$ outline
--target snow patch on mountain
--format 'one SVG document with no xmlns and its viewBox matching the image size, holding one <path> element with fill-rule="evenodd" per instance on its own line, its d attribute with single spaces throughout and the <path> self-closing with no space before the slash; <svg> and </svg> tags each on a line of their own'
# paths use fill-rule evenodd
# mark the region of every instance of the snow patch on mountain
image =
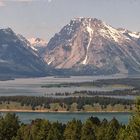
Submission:
<svg viewBox="0 0 140 140">
<path fill-rule="evenodd" d="M 113 40 L 116 42 L 119 42 L 122 37 L 119 31 L 118 31 L 109 25 L 107 25 L 104 21 L 103 24 L 105 28 L 101 28 L 100 31 L 101 35 L 103 35 L 103 36 Z"/>
<path fill-rule="evenodd" d="M 137 38 L 140 38 L 140 33 L 133 32 L 129 32 L 131 33 L 127 33 L 132 37 Z"/>
<path fill-rule="evenodd" d="M 6 63 L 10 61 L 3 60 L 5 59 L 0 59 L 0 63 Z"/>
<path fill-rule="evenodd" d="M 137 38 L 136 39 L 140 38 L 140 32 L 133 32 L 129 30 L 120 28 L 119 27 L 118 31 L 127 36 L 129 36 L 133 38 Z"/>
<path fill-rule="evenodd" d="M 88 25 L 90 26 L 86 26 L 88 27 L 86 28 L 89 35 L 89 40 L 86 50 L 86 56 L 82 63 L 82 64 L 86 65 L 87 64 L 88 56 L 88 52 L 91 42 L 92 38 L 93 30 L 91 27 L 91 25 Z"/>
</svg>

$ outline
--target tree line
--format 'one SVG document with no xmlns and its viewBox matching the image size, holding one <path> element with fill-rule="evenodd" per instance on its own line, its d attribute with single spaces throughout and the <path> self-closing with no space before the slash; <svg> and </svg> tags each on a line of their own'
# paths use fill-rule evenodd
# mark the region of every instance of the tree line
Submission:
<svg viewBox="0 0 140 140">
<path fill-rule="evenodd" d="M 47 120 L 38 119 L 34 120 L 29 124 L 26 124 L 20 123 L 19 119 L 15 114 L 11 114 L 9 113 L 4 116 L 0 116 L 0 140 L 139 140 L 140 138 L 140 100 L 139 98 L 136 102 L 136 108 L 137 108 L 135 112 L 127 125 L 124 125 L 118 122 L 118 120 L 114 118 L 110 121 L 105 120 L 107 119 L 100 120 L 96 117 L 92 117 L 88 118 L 84 123 L 79 120 L 74 119 L 66 123 L 55 122 L 51 122 Z"/>
<path fill-rule="evenodd" d="M 65 105 L 69 108 L 73 103 L 77 103 L 77 109 L 79 110 L 83 109 L 84 105 L 90 105 L 94 106 L 94 104 L 98 104 L 97 103 L 102 106 L 105 107 L 108 105 L 114 106 L 114 105 L 118 104 L 125 105 L 123 106 L 128 105 L 130 106 L 134 104 L 134 100 L 124 99 L 113 98 L 107 97 L 101 97 L 97 96 L 93 97 L 77 97 L 59 98 L 45 97 L 27 96 L 1 96 L 0 99 L 0 104 L 2 104 L 4 102 L 8 103 L 12 101 L 13 102 L 17 102 L 21 104 L 21 106 L 31 106 L 33 110 L 34 109 L 38 106 L 42 106 L 47 109 L 50 109 L 50 104 L 53 103 L 57 103 L 61 106 L 63 107 Z"/>
<path fill-rule="evenodd" d="M 54 96 L 54 95 L 58 97 L 61 96 L 72 96 L 70 97 L 75 96 L 91 96 L 89 97 L 94 96 L 100 96 L 98 95 L 103 96 L 123 96 L 121 95 L 125 96 L 129 95 L 132 96 L 130 95 L 135 96 L 140 96 L 140 92 L 139 90 L 131 89 L 125 89 L 123 90 L 106 91 L 97 91 L 85 90 L 70 92 L 63 92 L 65 93 L 60 92 L 52 93 L 48 95 Z"/>
</svg>

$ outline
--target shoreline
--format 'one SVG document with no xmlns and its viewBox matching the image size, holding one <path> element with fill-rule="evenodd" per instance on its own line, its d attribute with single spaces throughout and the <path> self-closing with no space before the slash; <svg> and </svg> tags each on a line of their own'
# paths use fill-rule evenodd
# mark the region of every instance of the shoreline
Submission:
<svg viewBox="0 0 140 140">
<path fill-rule="evenodd" d="M 9 112 L 13 113 L 11 112 L 15 113 L 13 112 L 17 113 L 19 112 L 20 113 L 132 113 L 132 111 L 56 111 L 42 110 L 25 110 L 11 109 L 0 109 L 0 113 L 5 112 L 3 113 Z"/>
</svg>

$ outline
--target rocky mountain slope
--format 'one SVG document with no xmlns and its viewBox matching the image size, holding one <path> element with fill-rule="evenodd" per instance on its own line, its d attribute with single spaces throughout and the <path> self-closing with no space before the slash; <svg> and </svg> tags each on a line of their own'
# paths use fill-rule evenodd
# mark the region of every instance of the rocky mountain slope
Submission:
<svg viewBox="0 0 140 140">
<path fill-rule="evenodd" d="M 87 18 L 76 18 L 72 20 L 63 28 L 62 28 L 60 32 L 55 34 L 55 35 L 49 42 L 42 57 L 47 64 L 52 66 L 58 69 L 62 69 L 69 70 L 75 72 L 79 74 L 105 74 L 128 73 L 140 73 L 140 33 L 133 32 L 123 29 L 116 29 L 102 21 L 97 19 Z"/>
<path fill-rule="evenodd" d="M 17 35 L 9 28 L 5 29 L 0 29 L 0 76 L 5 76 L 3 75 L 10 76 L 41 76 L 46 75 L 46 64 L 40 58 L 32 48 L 31 50 L 30 44 L 24 37 L 20 35 Z"/>
</svg>

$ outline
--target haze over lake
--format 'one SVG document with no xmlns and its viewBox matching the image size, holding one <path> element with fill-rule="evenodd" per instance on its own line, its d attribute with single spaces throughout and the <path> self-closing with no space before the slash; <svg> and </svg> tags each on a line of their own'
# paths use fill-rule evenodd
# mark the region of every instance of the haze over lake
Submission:
<svg viewBox="0 0 140 140">
<path fill-rule="evenodd" d="M 0 96 L 9 96 L 18 95 L 35 96 L 45 96 L 43 95 L 59 92 L 63 93 L 66 92 L 70 92 L 86 90 L 95 91 L 107 91 L 118 90 L 122 90 L 126 88 L 127 87 L 100 87 L 102 88 L 96 87 L 65 87 L 59 88 L 55 87 L 51 88 L 41 88 L 42 85 L 49 84 L 55 84 L 69 82 L 89 82 L 101 79 L 109 79 L 120 78 L 124 78 L 128 76 L 124 75 L 113 75 L 111 76 L 73 76 L 69 78 L 50 77 L 34 78 L 24 78 L 12 80 L 6 81 L 0 81 Z"/>
</svg>

